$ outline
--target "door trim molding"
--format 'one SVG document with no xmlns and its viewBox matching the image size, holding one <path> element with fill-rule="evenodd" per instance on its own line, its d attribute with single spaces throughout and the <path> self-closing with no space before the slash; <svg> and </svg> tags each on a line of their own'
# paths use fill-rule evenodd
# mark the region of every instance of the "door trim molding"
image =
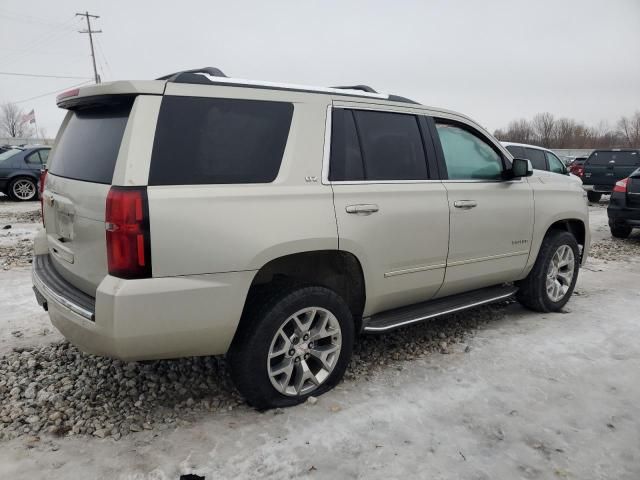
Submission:
<svg viewBox="0 0 640 480">
<path fill-rule="evenodd" d="M 423 266 L 416 267 L 405 269 L 388 272 L 384 273 L 384 277 L 387 278 L 401 275 L 414 273 L 438 269 L 447 267 L 445 263 L 441 264 L 438 264 Z"/>
<path fill-rule="evenodd" d="M 447 262 L 446 266 L 449 267 L 464 265 L 474 263 L 492 260 L 517 256 L 529 255 L 530 252 L 528 251 L 521 251 L 495 255 L 485 257 L 481 257 L 464 260 L 452 262 Z"/>
</svg>

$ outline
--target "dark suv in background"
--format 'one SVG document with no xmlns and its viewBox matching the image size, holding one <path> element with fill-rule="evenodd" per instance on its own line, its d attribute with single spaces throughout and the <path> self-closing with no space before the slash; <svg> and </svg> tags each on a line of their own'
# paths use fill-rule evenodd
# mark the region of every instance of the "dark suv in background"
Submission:
<svg viewBox="0 0 640 480">
<path fill-rule="evenodd" d="M 613 236 L 619 238 L 627 238 L 631 233 L 633 228 L 640 228 L 640 168 L 632 172 L 628 177 L 616 182 L 612 192 L 608 208 L 608 216 L 610 229 Z"/>
<path fill-rule="evenodd" d="M 640 166 L 640 149 L 611 149 L 607 150 L 596 150 L 589 156 L 584 165 L 584 172 L 582 177 L 583 187 L 587 192 L 589 202 L 598 202 L 603 194 L 611 194 L 614 189 L 616 182 L 626 178 Z"/>
<path fill-rule="evenodd" d="M 36 200 L 38 196 L 38 191 L 37 187 L 41 169 L 46 163 L 50 151 L 50 147 L 42 146 L 34 146 L 23 148 L 12 148 L 0 154 L 0 192 L 10 196 L 13 200 L 20 201 Z"/>
</svg>

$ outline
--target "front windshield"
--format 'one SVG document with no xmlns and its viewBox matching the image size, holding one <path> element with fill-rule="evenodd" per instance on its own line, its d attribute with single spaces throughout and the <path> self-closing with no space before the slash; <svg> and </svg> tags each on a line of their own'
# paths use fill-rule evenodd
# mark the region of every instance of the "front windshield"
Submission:
<svg viewBox="0 0 640 480">
<path fill-rule="evenodd" d="M 21 149 L 11 149 L 0 154 L 0 163 L 1 163 L 17 154 L 18 153 L 22 151 Z"/>
</svg>

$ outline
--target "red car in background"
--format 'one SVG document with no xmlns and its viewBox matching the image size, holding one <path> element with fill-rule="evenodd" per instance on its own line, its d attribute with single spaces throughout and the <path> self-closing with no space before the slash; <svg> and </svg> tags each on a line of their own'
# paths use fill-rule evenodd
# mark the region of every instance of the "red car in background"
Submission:
<svg viewBox="0 0 640 480">
<path fill-rule="evenodd" d="M 569 172 L 577 176 L 582 178 L 584 171 L 584 164 L 587 158 L 588 157 L 577 157 L 570 163 L 569 163 L 567 167 Z"/>
</svg>

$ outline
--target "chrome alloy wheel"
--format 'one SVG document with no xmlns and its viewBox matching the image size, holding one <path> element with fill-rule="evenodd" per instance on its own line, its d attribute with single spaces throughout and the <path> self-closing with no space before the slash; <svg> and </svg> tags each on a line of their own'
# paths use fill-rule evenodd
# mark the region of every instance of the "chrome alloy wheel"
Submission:
<svg viewBox="0 0 640 480">
<path fill-rule="evenodd" d="M 15 197 L 21 200 L 28 200 L 32 199 L 35 195 L 36 191 L 36 186 L 32 181 L 25 179 L 20 179 L 15 181 L 12 188 L 12 192 Z"/>
<path fill-rule="evenodd" d="M 547 272 L 546 285 L 547 294 L 550 300 L 554 302 L 558 302 L 563 299 L 570 287 L 574 276 L 575 263 L 574 252 L 568 245 L 561 245 L 556 251 L 552 258 Z"/>
<path fill-rule="evenodd" d="M 328 310 L 318 307 L 308 307 L 295 313 L 285 320 L 275 335 L 270 346 L 267 362 L 267 367 L 270 380 L 276 391 L 288 396 L 301 396 L 312 392 L 326 381 L 338 362 L 342 344 L 342 332 L 337 318 Z"/>
</svg>

